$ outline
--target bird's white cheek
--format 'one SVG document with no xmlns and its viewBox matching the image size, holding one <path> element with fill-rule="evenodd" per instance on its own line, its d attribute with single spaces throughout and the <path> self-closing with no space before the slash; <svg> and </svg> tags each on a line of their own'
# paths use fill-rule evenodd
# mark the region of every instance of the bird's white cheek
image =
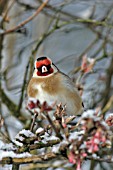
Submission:
<svg viewBox="0 0 113 170">
<path fill-rule="evenodd" d="M 33 74 L 33 77 L 37 77 L 37 71 L 35 70 Z"/>
</svg>

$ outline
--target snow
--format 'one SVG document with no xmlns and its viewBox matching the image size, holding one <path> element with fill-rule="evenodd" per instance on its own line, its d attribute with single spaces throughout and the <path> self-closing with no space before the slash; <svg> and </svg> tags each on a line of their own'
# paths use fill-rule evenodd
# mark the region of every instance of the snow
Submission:
<svg viewBox="0 0 113 170">
<path fill-rule="evenodd" d="M 23 145 L 24 144 L 18 141 L 14 140 L 13 139 L 13 143 L 15 143 L 15 145 L 22 147 Z"/>
<path fill-rule="evenodd" d="M 85 117 L 91 118 L 93 118 L 91 119 L 95 118 L 95 114 L 94 116 L 95 112 L 95 110 L 89 110 L 85 111 L 82 115 L 82 118 L 87 118 Z"/>
<path fill-rule="evenodd" d="M 4 144 L 0 139 L 0 150 L 1 148 Z"/>
<path fill-rule="evenodd" d="M 81 134 L 82 136 L 85 132 L 86 131 L 82 130 L 79 132 L 74 132 L 70 133 L 69 140 L 69 141 L 81 138 Z"/>
<path fill-rule="evenodd" d="M 49 142 L 51 140 L 58 140 L 59 138 L 55 136 L 50 136 L 49 138 Z"/>
<path fill-rule="evenodd" d="M 52 147 L 52 152 L 54 153 L 58 153 L 59 152 L 60 144 L 58 144 Z"/>
<path fill-rule="evenodd" d="M 36 134 L 40 133 L 45 130 L 44 129 L 44 128 L 41 127 L 36 130 Z"/>
<path fill-rule="evenodd" d="M 28 104 L 31 100 L 32 101 L 35 103 L 37 102 L 37 99 L 32 97 L 29 97 L 28 100 Z"/>
<path fill-rule="evenodd" d="M 101 123 L 108 131 L 110 128 L 106 122 L 105 121 L 101 121 Z"/>
<path fill-rule="evenodd" d="M 113 113 L 108 113 L 105 115 L 105 119 L 106 121 L 109 117 L 113 116 Z"/>
<path fill-rule="evenodd" d="M 46 144 L 48 141 L 53 140 L 58 140 L 59 138 L 55 136 L 52 135 L 51 137 L 48 133 L 44 132 L 46 133 L 40 137 L 42 137 L 42 140 L 41 141 Z"/>
<path fill-rule="evenodd" d="M 1 160 L 6 157 L 17 158 L 21 158 L 28 157 L 32 156 L 30 153 L 26 152 L 19 154 L 17 154 L 12 151 L 6 151 L 0 150 L 0 160 Z"/>
<path fill-rule="evenodd" d="M 26 130 L 24 129 L 22 130 L 16 135 L 14 140 L 13 141 L 16 145 L 21 147 L 22 145 L 23 147 L 23 143 L 22 142 L 21 144 L 22 140 L 23 142 L 26 136 L 28 138 L 29 137 L 33 137 L 36 135 L 34 134 L 29 130 Z M 24 136 L 25 136 L 25 137 L 24 137 Z"/>
<path fill-rule="evenodd" d="M 82 145 L 81 143 L 80 149 L 85 149 L 86 147 L 86 143 L 85 141 Z"/>
<path fill-rule="evenodd" d="M 92 156 L 93 158 L 97 158 L 97 154 L 95 153 L 93 153 Z"/>
<path fill-rule="evenodd" d="M 107 148 L 111 148 L 112 143 L 111 142 L 110 140 L 106 140 Z"/>
<path fill-rule="evenodd" d="M 63 145 L 68 145 L 68 141 L 64 140 L 62 141 L 58 144 L 57 144 L 52 147 L 52 152 L 54 153 L 58 153 L 59 151 L 60 146 Z"/>
<path fill-rule="evenodd" d="M 85 123 L 84 122 L 85 117 L 86 118 L 90 118 L 94 120 L 95 121 L 99 121 L 102 126 L 104 126 L 108 131 L 110 129 L 106 122 L 102 120 L 101 119 L 99 116 L 95 115 L 95 110 L 89 110 L 85 111 L 82 115 L 81 120 L 81 124 Z M 113 117 L 113 114 L 111 114 L 108 116 L 112 115 Z"/>
<path fill-rule="evenodd" d="M 83 113 L 81 118 L 82 120 L 86 118 L 90 118 L 94 120 L 95 121 L 100 121 L 102 125 L 103 124 L 106 128 L 107 125 L 104 121 L 103 122 L 99 116 L 95 114 L 97 112 L 94 110 L 88 110 L 84 112 Z"/>
<path fill-rule="evenodd" d="M 20 142 L 24 141 L 25 138 L 21 136 L 20 137 L 17 133 L 16 138 L 17 140 L 18 138 Z"/>
<path fill-rule="evenodd" d="M 62 160 L 55 160 L 57 161 L 53 162 L 53 165 L 56 166 L 60 166 L 62 164 Z"/>
<path fill-rule="evenodd" d="M 19 134 L 20 135 L 25 135 L 27 137 L 34 137 L 35 136 L 30 130 L 26 130 L 24 129 L 20 131 Z"/>
<path fill-rule="evenodd" d="M 9 150 L 7 151 L 11 150 L 14 150 L 15 148 L 12 143 L 7 144 L 3 143 L 2 142 L 2 146 L 0 143 L 0 149 L 3 150 Z"/>
</svg>

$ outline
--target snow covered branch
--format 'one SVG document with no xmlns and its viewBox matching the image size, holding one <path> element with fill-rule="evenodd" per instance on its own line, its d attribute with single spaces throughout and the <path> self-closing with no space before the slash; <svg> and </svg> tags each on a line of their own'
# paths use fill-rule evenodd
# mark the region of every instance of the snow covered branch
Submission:
<svg viewBox="0 0 113 170">
<path fill-rule="evenodd" d="M 16 165 L 30 163 L 34 163 L 43 162 L 51 160 L 56 160 L 53 158 L 65 158 L 67 164 L 71 163 L 70 165 L 74 164 L 76 170 L 80 170 L 84 161 L 88 159 L 89 160 L 94 160 L 96 161 L 112 163 L 113 159 L 111 153 L 112 140 L 113 136 L 112 131 L 109 129 L 112 125 L 113 116 L 111 115 L 104 120 L 97 111 L 91 110 L 85 111 L 79 119 L 79 120 L 74 116 L 67 116 L 66 111 L 66 107 L 59 104 L 55 111 L 53 106 L 49 106 L 45 101 L 42 105 L 39 101 L 30 101 L 27 106 L 27 110 L 29 110 L 33 117 L 33 121 L 31 123 L 32 131 L 23 129 L 16 135 L 14 140 L 10 144 L 6 144 L 2 143 L 0 150 L 1 154 L 0 157 L 1 163 L 6 164 L 12 164 Z M 31 150 L 35 150 L 37 153 L 36 155 L 32 154 Z M 38 128 L 39 122 L 40 118 L 42 124 Z M 106 151 L 106 156 L 101 157 Z M 51 119 L 50 115 L 51 111 L 53 115 Z M 39 150 L 43 148 L 43 154 L 41 150 Z M 111 155 L 110 159 L 107 157 Z M 75 121 L 74 123 L 71 121 Z"/>
</svg>

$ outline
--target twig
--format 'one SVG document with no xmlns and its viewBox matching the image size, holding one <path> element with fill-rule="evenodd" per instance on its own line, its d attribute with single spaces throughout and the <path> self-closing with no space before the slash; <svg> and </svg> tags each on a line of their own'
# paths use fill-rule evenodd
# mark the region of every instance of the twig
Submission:
<svg viewBox="0 0 113 170">
<path fill-rule="evenodd" d="M 65 15 L 66 17 L 73 18 L 74 19 L 79 17 L 65 11 L 58 11 L 62 14 L 60 15 Z M 56 7 L 51 6 L 53 5 L 47 4 L 46 7 L 47 8 L 53 12 L 57 12 L 57 11 Z M 41 3 L 44 1 L 41 0 L 37 0 Z M 66 20 L 64 16 L 64 19 L 62 16 L 62 20 Z M 46 12 L 46 14 L 47 14 L 47 13 Z M 49 15 L 49 14 L 48 13 L 48 15 Z M 51 15 L 50 14 L 50 16 L 51 16 Z"/>
<path fill-rule="evenodd" d="M 4 134 L 1 130 L 0 132 L 0 135 L 2 135 L 2 139 L 11 143 L 12 143 L 12 142 L 8 136 L 6 135 L 8 134 Z"/>
<path fill-rule="evenodd" d="M 19 164 L 13 164 L 12 166 L 12 170 L 19 170 Z"/>
<path fill-rule="evenodd" d="M 101 114 L 104 115 L 113 105 L 113 96 L 111 96 L 107 103 L 102 110 Z"/>
<path fill-rule="evenodd" d="M 101 29 L 101 32 L 99 29 L 99 31 L 95 29 L 93 29 L 95 28 L 90 26 L 90 29 L 101 39 L 105 39 L 103 40 L 107 39 L 105 40 L 110 43 L 112 46 L 113 44 L 113 43 L 111 39 L 104 34 L 101 33 L 103 33 Z"/>
<path fill-rule="evenodd" d="M 28 60 L 28 64 L 27 64 L 25 72 L 24 77 L 23 83 L 21 91 L 22 91 L 21 94 L 20 100 L 18 106 L 18 108 L 15 114 L 16 114 L 17 117 L 20 113 L 20 110 L 22 105 L 24 94 L 25 89 L 26 85 L 26 81 L 28 73 L 29 63 L 29 62 Z"/>
<path fill-rule="evenodd" d="M 90 170 L 94 170 L 95 166 L 95 161 L 93 160 L 91 160 L 90 165 Z"/>
<path fill-rule="evenodd" d="M 87 156 L 86 159 L 93 160 L 100 162 L 102 162 L 113 163 L 113 162 L 112 158 L 101 158 L 89 156 Z"/>
<path fill-rule="evenodd" d="M 7 125 L 5 119 L 4 120 L 4 128 L 8 139 L 10 140 L 10 136 Z"/>
<path fill-rule="evenodd" d="M 7 0 L 3 1 L 5 0 L 0 0 L 0 14 L 1 16 L 6 7 L 9 1 Z M 2 23 L 3 25 L 3 22 Z"/>
<path fill-rule="evenodd" d="M 37 135 L 36 138 L 32 139 L 31 137 L 29 140 L 29 138 L 25 140 L 25 143 L 27 143 L 26 147 L 25 145 L 19 148 L 18 147 L 17 153 L 22 153 L 26 151 L 38 149 L 49 147 L 57 144 L 60 143 L 60 139 L 50 140 L 49 142 L 49 140 L 45 143 L 41 142 L 43 141 L 39 142 L 38 142 L 34 144 L 29 145 L 30 141 L 31 143 L 36 140 L 37 140 Z"/>
<path fill-rule="evenodd" d="M 69 21 L 65 22 L 61 22 L 63 23 L 60 25 L 66 26 L 64 25 L 78 23 L 87 24 L 91 24 L 92 25 L 93 24 L 95 26 L 102 26 L 106 27 L 111 28 L 113 29 L 113 25 L 108 23 L 104 21 L 100 21 L 91 19 L 86 19 L 79 18 L 75 19 L 71 21 L 67 22 Z"/>
<path fill-rule="evenodd" d="M 36 11 L 35 13 L 25 20 L 20 23 L 20 24 L 16 26 L 11 29 L 4 31 L 6 32 L 0 33 L 0 34 L 5 35 L 3 34 L 8 34 L 14 32 L 25 25 L 26 24 L 35 18 L 43 9 L 49 1 L 50 0 L 45 0 L 41 5 Z"/>
<path fill-rule="evenodd" d="M 108 67 L 107 73 L 106 86 L 105 92 L 104 96 L 103 107 L 107 104 L 109 96 L 110 88 L 112 79 L 113 71 L 113 57 L 112 57 L 109 68 Z"/>
<path fill-rule="evenodd" d="M 52 126 L 55 132 L 57 137 L 59 137 L 62 141 L 62 136 L 61 135 L 57 129 L 55 125 L 51 119 L 48 113 L 49 112 L 44 111 L 44 113 L 47 118 L 49 122 Z"/>
<path fill-rule="evenodd" d="M 14 4 L 15 0 L 12 0 L 12 1 L 9 6 L 6 10 L 3 16 L 3 18 L 2 22 L 6 20 L 8 13 Z"/>
<path fill-rule="evenodd" d="M 11 113 L 14 117 L 17 110 L 17 105 L 10 100 L 3 90 L 4 89 L 0 89 L 0 92 L 1 100 L 7 107 L 11 112 Z M 25 122 L 26 118 L 25 117 L 21 112 L 18 116 L 18 117 L 20 120 Z"/>
<path fill-rule="evenodd" d="M 31 132 L 33 132 L 33 130 L 37 116 L 38 116 L 38 115 L 37 111 L 36 113 L 34 113 L 33 119 L 30 129 Z"/>
<path fill-rule="evenodd" d="M 70 167 L 66 167 L 65 165 L 67 162 L 67 160 L 62 160 L 61 164 L 59 161 L 59 164 L 55 164 L 51 162 L 50 163 L 48 162 L 35 164 L 29 165 L 27 167 L 27 165 L 21 169 L 24 170 L 28 170 L 29 169 L 30 170 L 44 168 L 42 169 L 46 168 L 50 168 L 51 167 L 56 169 L 57 168 L 61 168 L 59 169 L 64 168 L 66 169 L 64 170 L 72 170 L 74 169 Z"/>
<path fill-rule="evenodd" d="M 30 150 L 38 149 L 47 147 L 55 145 L 59 143 L 60 143 L 60 139 L 57 139 L 53 140 L 47 141 L 47 143 L 40 143 L 42 142 L 30 145 Z"/>
<path fill-rule="evenodd" d="M 98 37 L 97 37 L 92 41 L 93 42 L 88 45 L 90 46 L 86 46 L 88 47 L 78 56 L 79 60 L 86 54 L 87 54 L 87 53 L 97 42 L 98 41 Z M 77 70 L 75 67 L 70 73 L 73 74 L 75 74 Z"/>
<path fill-rule="evenodd" d="M 17 108 L 17 105 L 12 102 L 8 97 L 3 90 L 4 89 L 0 89 L 0 92 L 1 100 L 8 108 L 12 113 L 13 111 L 12 115 L 14 112 L 14 115 Z"/>
</svg>

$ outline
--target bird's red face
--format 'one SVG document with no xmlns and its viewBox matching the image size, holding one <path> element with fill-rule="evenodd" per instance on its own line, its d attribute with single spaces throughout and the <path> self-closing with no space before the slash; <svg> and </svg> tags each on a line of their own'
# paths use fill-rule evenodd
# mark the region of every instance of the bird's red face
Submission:
<svg viewBox="0 0 113 170">
<path fill-rule="evenodd" d="M 37 76 L 47 76 L 53 73 L 54 71 L 54 69 L 52 67 L 52 63 L 50 59 L 46 57 L 42 57 L 38 58 L 35 62 L 35 67 Z"/>
</svg>

